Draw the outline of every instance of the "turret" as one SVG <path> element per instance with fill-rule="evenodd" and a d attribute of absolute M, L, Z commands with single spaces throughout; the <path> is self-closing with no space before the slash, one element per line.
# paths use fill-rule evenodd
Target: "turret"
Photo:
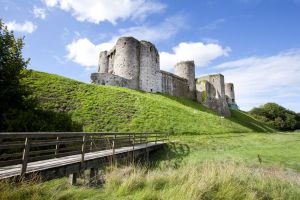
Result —
<path fill-rule="evenodd" d="M 99 58 L 98 71 L 100 73 L 108 73 L 108 62 L 107 51 L 104 51 L 100 52 Z"/>
<path fill-rule="evenodd" d="M 176 75 L 183 78 L 188 80 L 189 90 L 191 91 L 195 91 L 196 88 L 195 83 L 195 66 L 194 61 L 184 61 L 177 63 L 175 66 L 175 75 Z"/>
<path fill-rule="evenodd" d="M 225 86 L 225 91 L 226 99 L 228 104 L 235 104 L 235 97 L 234 88 L 234 84 L 232 83 L 226 83 Z"/>
<path fill-rule="evenodd" d="M 132 37 L 122 37 L 120 38 L 119 38 L 112 53 L 114 62 L 113 65 L 113 71 L 115 75 L 119 76 L 132 80 L 134 89 L 139 87 L 139 67 L 140 69 L 139 62 L 139 56 L 140 42 L 134 38 Z"/>

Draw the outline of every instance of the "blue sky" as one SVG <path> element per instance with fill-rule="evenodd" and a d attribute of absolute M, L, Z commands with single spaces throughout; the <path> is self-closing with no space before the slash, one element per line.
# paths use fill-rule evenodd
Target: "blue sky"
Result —
<path fill-rule="evenodd" d="M 61 75 L 89 83 L 90 72 L 95 72 L 98 59 L 98 55 L 101 50 L 109 50 L 118 37 L 128 35 L 154 43 L 160 52 L 161 68 L 168 71 L 173 72 L 173 66 L 177 61 L 191 59 L 195 60 L 197 77 L 211 73 L 221 73 L 225 75 L 225 81 L 235 83 L 236 99 L 241 109 L 248 110 L 255 106 L 261 105 L 267 102 L 275 102 L 300 113 L 300 0 L 185 0 L 167 0 L 163 1 L 155 0 L 36 0 L 21 1 L 0 0 L 0 18 L 5 22 L 9 29 L 14 31 L 17 36 L 25 36 L 24 56 L 32 58 L 29 68 L 42 71 Z"/>

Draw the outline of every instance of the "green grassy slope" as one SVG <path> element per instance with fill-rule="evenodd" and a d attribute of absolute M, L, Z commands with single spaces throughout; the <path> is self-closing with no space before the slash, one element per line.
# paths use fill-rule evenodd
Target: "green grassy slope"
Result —
<path fill-rule="evenodd" d="M 70 113 L 73 120 L 82 124 L 84 131 L 169 131 L 175 133 L 188 133 L 201 134 L 222 133 L 259 132 L 268 132 L 273 131 L 269 127 L 253 119 L 244 113 L 237 111 L 233 111 L 233 117 L 226 119 L 222 118 L 203 106 L 193 101 L 161 94 L 154 94 L 123 88 L 108 86 L 101 86 L 83 83 L 59 76 L 41 72 L 33 71 L 30 78 L 25 80 L 33 89 L 33 93 L 37 98 L 42 108 L 57 111 L 64 111 Z"/>

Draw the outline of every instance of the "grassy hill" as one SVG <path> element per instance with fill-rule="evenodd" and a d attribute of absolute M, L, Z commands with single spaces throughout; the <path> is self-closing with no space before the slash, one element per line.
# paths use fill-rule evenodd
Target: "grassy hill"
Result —
<path fill-rule="evenodd" d="M 32 87 L 34 96 L 38 99 L 40 107 L 47 110 L 69 113 L 73 121 L 80 123 L 85 131 L 168 131 L 174 133 L 211 134 L 220 133 L 271 132 L 274 130 L 244 113 L 239 111 L 232 111 L 232 118 L 222 118 L 210 110 L 195 102 L 181 98 L 177 98 L 162 94 L 153 94 L 140 91 L 117 87 L 107 86 L 101 86 L 83 83 L 63 77 L 36 71 L 32 71 L 31 76 L 24 81 Z"/>

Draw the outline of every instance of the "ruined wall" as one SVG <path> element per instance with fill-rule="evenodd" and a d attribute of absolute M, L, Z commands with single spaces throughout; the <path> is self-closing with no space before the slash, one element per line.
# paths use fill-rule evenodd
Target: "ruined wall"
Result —
<path fill-rule="evenodd" d="M 196 95 L 197 101 L 201 103 L 205 103 L 206 100 L 210 100 L 215 98 L 216 96 L 217 91 L 216 90 L 212 84 L 205 80 L 199 80 L 199 78 L 196 82 Z"/>
<path fill-rule="evenodd" d="M 123 87 L 132 88 L 133 85 L 132 84 L 131 80 L 126 79 L 122 77 L 107 73 L 92 73 L 91 76 L 92 83 L 94 83 L 100 85 L 107 85 Z"/>
<path fill-rule="evenodd" d="M 213 86 L 216 91 L 215 96 L 215 98 L 218 98 L 225 99 L 225 89 L 224 76 L 221 74 L 213 74 L 215 75 L 210 75 L 201 77 L 197 79 L 198 82 L 202 80 L 208 81 Z"/>
<path fill-rule="evenodd" d="M 162 82 L 161 84 L 162 79 L 160 71 L 159 56 L 158 52 L 154 45 L 149 42 L 145 41 L 141 41 L 140 44 L 140 69 L 139 74 L 140 72 L 139 79 L 139 89 L 149 92 L 161 92 L 162 88 L 161 90 Z"/>
<path fill-rule="evenodd" d="M 225 86 L 225 91 L 226 99 L 228 103 L 228 104 L 232 104 L 235 103 L 235 98 L 234 87 L 233 83 L 226 83 Z"/>
<path fill-rule="evenodd" d="M 231 115 L 229 109 L 225 96 L 225 89 L 224 76 L 220 74 L 216 74 L 214 75 L 210 75 L 198 78 L 196 82 L 196 90 L 197 100 L 209 108 L 219 113 L 220 115 L 225 116 L 229 116 Z"/>
<path fill-rule="evenodd" d="M 162 93 L 165 93 L 174 96 L 189 98 L 191 98 L 191 92 L 189 91 L 188 80 L 185 79 L 168 72 L 162 71 L 161 69 L 162 79 Z"/>
<path fill-rule="evenodd" d="M 176 75 L 183 78 L 188 80 L 189 90 L 193 92 L 194 92 L 196 88 L 195 81 L 195 66 L 194 61 L 184 61 L 177 63 L 174 67 L 175 71 L 175 75 Z"/>

